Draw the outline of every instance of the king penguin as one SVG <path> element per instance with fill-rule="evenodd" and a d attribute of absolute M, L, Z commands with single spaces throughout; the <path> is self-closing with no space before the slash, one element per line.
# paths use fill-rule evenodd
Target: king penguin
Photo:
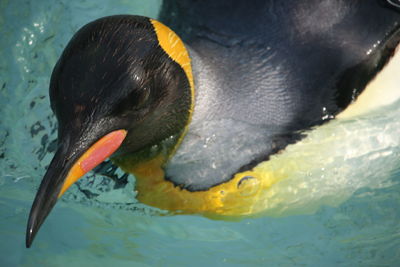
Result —
<path fill-rule="evenodd" d="M 338 117 L 347 117 L 372 108 L 377 101 L 374 97 L 357 104 L 367 92 L 366 87 L 393 59 L 400 39 L 398 1 L 356 0 L 252 1 L 184 1 L 165 1 L 158 20 L 132 15 L 116 15 L 98 19 L 82 27 L 69 42 L 55 66 L 51 76 L 49 93 L 52 108 L 58 121 L 58 147 L 37 192 L 28 220 L 26 246 L 30 247 L 35 236 L 48 214 L 65 191 L 82 176 L 108 158 L 125 171 L 134 174 L 136 181 L 137 199 L 143 203 L 173 212 L 202 214 L 210 216 L 244 216 L 254 214 L 262 210 L 264 201 L 260 196 L 273 184 L 285 177 L 285 167 L 268 164 L 274 155 L 285 152 L 286 147 L 299 141 L 312 129 Z"/>

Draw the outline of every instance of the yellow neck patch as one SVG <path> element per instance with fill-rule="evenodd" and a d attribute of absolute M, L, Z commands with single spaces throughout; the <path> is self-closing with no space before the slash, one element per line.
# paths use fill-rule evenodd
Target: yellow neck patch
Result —
<path fill-rule="evenodd" d="M 170 58 L 180 65 L 184 71 L 189 81 L 191 89 L 194 90 L 193 75 L 192 76 L 191 61 L 189 55 L 182 41 L 176 33 L 169 28 L 163 24 L 155 20 L 151 19 L 150 20 L 154 28 L 160 45 Z M 191 95 L 194 96 L 194 94 Z"/>
<path fill-rule="evenodd" d="M 277 182 L 286 178 L 288 174 L 288 167 L 277 170 L 268 166 L 268 162 L 263 162 L 251 170 L 236 174 L 232 180 L 213 187 L 206 191 L 198 191 L 192 192 L 174 185 L 172 182 L 165 180 L 165 174 L 162 167 L 166 161 L 166 155 L 159 154 L 159 155 L 147 161 L 135 164 L 129 161 L 121 161 L 117 164 L 126 172 L 135 174 L 136 179 L 136 183 L 135 187 L 138 193 L 136 197 L 140 202 L 151 206 L 181 214 L 200 214 L 212 218 L 232 218 L 257 214 L 261 212 L 265 209 L 267 196 L 270 192 L 268 189 Z"/>
<path fill-rule="evenodd" d="M 191 104 L 189 112 L 189 118 L 180 138 L 172 151 L 169 156 L 170 157 L 173 155 L 181 143 L 188 130 L 189 126 L 192 116 L 194 108 L 194 98 L 195 94 L 194 89 L 194 84 L 190 58 L 186 48 L 183 42 L 175 32 L 165 25 L 158 21 L 150 19 L 156 33 L 158 40 L 159 44 L 169 57 L 181 66 L 184 71 L 189 82 L 191 93 Z"/>

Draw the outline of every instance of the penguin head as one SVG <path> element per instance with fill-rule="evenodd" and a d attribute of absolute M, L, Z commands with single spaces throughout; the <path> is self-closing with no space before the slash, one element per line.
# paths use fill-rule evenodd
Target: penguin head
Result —
<path fill-rule="evenodd" d="M 95 139 L 102 135 L 117 129 L 124 129 L 128 131 L 128 141 L 124 144 L 125 152 L 135 151 L 176 133 L 185 126 L 188 116 L 190 107 L 189 82 L 181 66 L 170 58 L 160 45 L 152 25 L 147 18 L 132 16 L 114 16 L 95 21 L 83 27 L 73 38 L 66 48 L 55 68 L 52 75 L 50 89 L 50 101 L 60 126 L 59 133 L 59 141 L 79 137 L 93 143 L 91 136 L 96 135 Z"/>
<path fill-rule="evenodd" d="M 76 33 L 63 52 L 53 71 L 50 84 L 50 102 L 58 122 L 58 149 L 42 181 L 31 210 L 27 228 L 26 245 L 30 246 L 37 231 L 59 198 L 71 184 L 110 156 L 119 156 L 134 153 L 155 145 L 172 136 L 182 135 L 190 117 L 192 102 L 192 87 L 191 69 L 182 65 L 182 60 L 173 56 L 173 52 L 185 53 L 185 61 L 190 62 L 181 40 L 175 51 L 163 41 L 172 31 L 160 23 L 144 17 L 123 15 L 103 18 L 87 24 Z"/>

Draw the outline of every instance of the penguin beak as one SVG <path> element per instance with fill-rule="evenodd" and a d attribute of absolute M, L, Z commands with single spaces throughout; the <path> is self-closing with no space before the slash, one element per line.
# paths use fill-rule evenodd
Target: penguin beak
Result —
<path fill-rule="evenodd" d="M 121 145 L 127 134 L 127 130 L 117 130 L 108 134 L 101 138 L 87 149 L 84 153 L 75 153 L 75 155 L 71 155 L 71 149 L 60 146 L 55 155 L 42 181 L 32 206 L 28 221 L 26 237 L 26 248 L 30 247 L 37 232 L 44 221 L 58 200 L 68 188 L 86 173 L 93 169 L 116 151 Z"/>

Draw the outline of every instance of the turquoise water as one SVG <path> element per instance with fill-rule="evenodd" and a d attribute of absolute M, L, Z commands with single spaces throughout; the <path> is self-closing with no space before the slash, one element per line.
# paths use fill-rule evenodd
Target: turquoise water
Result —
<path fill-rule="evenodd" d="M 399 150 L 400 144 L 399 103 L 352 120 L 333 123 L 310 135 L 306 143 L 288 148 L 293 155 L 282 160 L 295 159 L 300 150 L 314 151 L 324 146 L 325 152 L 306 159 L 316 167 L 294 175 L 271 189 L 270 203 L 263 217 L 244 219 L 238 222 L 215 221 L 199 216 L 160 216 L 160 211 L 138 203 L 132 193 L 135 178 L 129 177 L 127 186 L 112 191 L 114 183 L 100 176 L 89 175 L 76 186 L 72 187 L 59 202 L 40 231 L 31 249 L 25 249 L 25 230 L 28 213 L 37 188 L 54 151 L 55 120 L 49 107 L 48 86 L 51 71 L 63 48 L 76 30 L 84 24 L 101 16 L 124 13 L 157 17 L 161 1 L 49 1 L 2 1 L 0 3 L 0 165 L 0 266 L 205 266 L 236 266 L 397 266 L 400 261 L 400 168 Z M 84 193 L 86 189 L 99 195 L 89 199 Z"/>

